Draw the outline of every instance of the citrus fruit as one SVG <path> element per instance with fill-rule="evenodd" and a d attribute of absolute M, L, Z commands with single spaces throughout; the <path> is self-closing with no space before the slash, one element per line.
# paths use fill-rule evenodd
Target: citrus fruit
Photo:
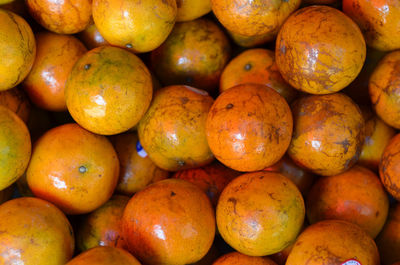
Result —
<path fill-rule="evenodd" d="M 387 191 L 395 198 L 400 201 L 400 152 L 400 134 L 396 134 L 390 141 L 385 148 L 383 153 L 381 159 L 379 166 L 379 172 L 380 178 Z"/>
<path fill-rule="evenodd" d="M 65 265 L 88 265 L 92 264 L 101 265 L 111 265 L 115 264 L 122 265 L 140 265 L 141 263 L 133 256 L 128 252 L 122 249 L 108 246 L 99 246 L 86 251 L 75 257 Z"/>
<path fill-rule="evenodd" d="M 210 12 L 211 10 L 211 1 L 209 0 L 197 1 L 199 0 L 178 0 L 176 1 L 177 5 L 177 14 L 176 21 L 179 22 L 186 21 L 190 21 L 198 18 Z"/>
<path fill-rule="evenodd" d="M 16 88 L 7 90 L 5 91 L 0 91 L 0 105 L 4 106 L 8 108 L 18 115 L 26 124 L 30 115 L 31 105 L 27 96 L 24 92 L 24 91 L 17 87 Z"/>
<path fill-rule="evenodd" d="M 258 265 L 275 265 L 277 264 L 270 259 L 266 257 L 257 257 L 249 256 L 242 254 L 238 252 L 232 252 L 227 254 L 226 254 L 217 259 L 212 265 L 241 265 L 245 264 Z"/>

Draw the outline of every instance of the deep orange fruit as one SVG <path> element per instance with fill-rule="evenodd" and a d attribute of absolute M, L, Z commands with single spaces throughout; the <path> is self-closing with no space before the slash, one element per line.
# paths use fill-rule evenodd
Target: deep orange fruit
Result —
<path fill-rule="evenodd" d="M 83 42 L 88 49 L 93 49 L 102 46 L 110 45 L 109 44 L 103 37 L 98 30 L 95 24 L 91 23 L 90 25 L 78 34 L 78 38 Z"/>
<path fill-rule="evenodd" d="M 11 89 L 4 91 L 0 91 L 0 105 L 4 106 L 8 108 L 18 115 L 26 124 L 30 115 L 31 105 L 27 96 L 24 91 L 17 87 L 18 88 Z"/>
<path fill-rule="evenodd" d="M 395 198 L 400 201 L 400 152 L 399 153 L 400 147 L 400 134 L 398 134 L 393 137 L 385 148 L 379 166 L 379 172 L 380 178 L 387 191 Z"/>
<path fill-rule="evenodd" d="M 86 251 L 75 257 L 65 265 L 90 265 L 94 264 L 99 265 L 111 265 L 115 264 L 122 265 L 140 265 L 141 263 L 133 256 L 128 252 L 122 249 L 108 246 L 99 246 Z"/>
<path fill-rule="evenodd" d="M 273 254 L 282 250 L 292 243 L 296 238 L 303 224 L 305 213 L 304 202 L 300 192 L 294 183 L 280 173 L 260 171 L 258 172 L 246 173 L 232 180 L 225 188 L 221 194 L 216 211 L 216 217 L 218 229 L 224 240 L 232 247 L 243 254 L 254 256 L 263 256 Z"/>
<path fill-rule="evenodd" d="M 381 259 L 382 265 L 390 265 L 396 261 L 400 261 L 400 204 L 396 202 L 390 210 L 386 223 L 382 230 L 376 239 L 376 243 L 378 247 Z"/>
<path fill-rule="evenodd" d="M 210 12 L 211 10 L 211 0 L 205 0 L 201 1 L 195 0 L 178 0 L 176 1 L 177 5 L 177 14 L 176 21 L 179 22 L 186 21 L 190 21 L 198 18 Z"/>
<path fill-rule="evenodd" d="M 123 235 L 126 239 L 129 249 L 134 255 L 147 264 L 170 264 L 181 265 L 193 263 L 199 260 L 206 255 L 213 242 L 215 231 L 215 220 L 213 208 L 206 194 L 193 184 L 183 180 L 173 179 L 167 179 L 155 183 L 136 193 L 131 199 L 125 209 L 122 220 L 122 225 Z"/>
<path fill-rule="evenodd" d="M 257 265 L 276 265 L 276 263 L 270 259 L 266 257 L 257 257 L 249 256 L 242 254 L 238 252 L 232 252 L 227 254 L 226 254 L 217 259 L 212 265 L 242 265 L 246 264 Z"/>
<path fill-rule="evenodd" d="M 294 87 L 302 91 L 313 94 L 327 94 L 336 92 L 342 89 L 351 83 L 357 76 L 361 70 L 365 60 L 366 54 L 366 45 L 362 34 L 357 25 L 352 20 L 339 10 L 328 6 L 318 6 L 316 5 L 300 9 L 291 15 L 284 23 L 277 37 L 276 46 L 276 63 L 283 77 Z"/>

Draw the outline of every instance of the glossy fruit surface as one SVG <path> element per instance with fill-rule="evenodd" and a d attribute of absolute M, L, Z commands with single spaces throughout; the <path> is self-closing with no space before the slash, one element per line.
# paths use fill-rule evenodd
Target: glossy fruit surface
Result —
<path fill-rule="evenodd" d="M 90 25 L 78 34 L 78 38 L 83 42 L 88 49 L 93 49 L 102 46 L 110 45 L 109 44 L 103 37 L 98 30 L 95 24 L 91 23 Z"/>
<path fill-rule="evenodd" d="M 258 265 L 275 265 L 277 264 L 270 259 L 266 257 L 254 257 L 245 255 L 238 252 L 232 252 L 227 254 L 226 254 L 217 259 L 213 264 L 214 265 L 241 265 L 245 264 Z"/>
<path fill-rule="evenodd" d="M 382 230 L 376 239 L 376 243 L 378 247 L 380 253 L 381 261 L 383 265 L 390 265 L 394 262 L 400 260 L 400 204 L 396 202 L 390 210 L 388 218 Z"/>
<path fill-rule="evenodd" d="M 380 178 L 387 191 L 395 198 L 400 201 L 400 152 L 400 134 L 396 134 L 390 141 L 386 147 L 383 153 L 379 167 L 379 172 Z"/>
<path fill-rule="evenodd" d="M 122 249 L 113 247 L 105 246 L 99 246 L 82 253 L 71 260 L 65 265 L 69 265 L 111 265 L 115 264 L 122 265 L 140 265 L 141 263 L 134 257 L 128 252 Z"/>
<path fill-rule="evenodd" d="M 0 105 L 4 106 L 8 108 L 18 115 L 26 124 L 30 115 L 31 105 L 27 96 L 24 92 L 24 91 L 17 87 L 18 88 L 11 89 L 4 91 L 0 91 Z"/>

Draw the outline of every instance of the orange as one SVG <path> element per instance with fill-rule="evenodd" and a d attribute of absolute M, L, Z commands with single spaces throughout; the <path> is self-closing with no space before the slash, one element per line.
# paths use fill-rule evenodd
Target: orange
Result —
<path fill-rule="evenodd" d="M 94 264 L 99 265 L 112 265 L 116 264 L 121 265 L 140 265 L 141 263 L 134 257 L 128 252 L 122 249 L 108 246 L 100 246 L 91 249 L 77 256 L 68 262 L 66 265 L 90 265 Z"/>
<path fill-rule="evenodd" d="M 352 20 L 339 10 L 328 6 L 319 6 L 318 5 L 303 8 L 292 14 L 284 23 L 277 37 L 276 46 L 276 63 L 282 75 L 288 83 L 297 89 L 312 94 L 327 94 L 336 92 L 342 89 L 351 83 L 357 76 L 361 70 L 365 60 L 366 54 L 366 45 L 362 34 L 357 25 Z"/>
<path fill-rule="evenodd" d="M 381 159 L 379 166 L 379 172 L 380 178 L 387 191 L 395 198 L 400 201 L 400 151 L 399 153 L 400 147 L 400 134 L 396 134 L 390 141 L 385 148 L 383 153 Z"/>
<path fill-rule="evenodd" d="M 89 24 L 91 16 L 92 10 L 91 0 L 71 0 L 65 1 L 43 0 L 26 0 L 26 3 L 29 9 L 29 12 L 36 21 L 45 28 L 53 32 L 61 34 L 73 34 L 84 30 Z"/>
<path fill-rule="evenodd" d="M 117 153 L 120 163 L 120 169 L 119 180 L 116 189 L 117 192 L 127 195 L 132 195 L 150 184 L 157 181 L 168 178 L 169 172 L 162 169 L 158 168 L 143 149 L 138 139 L 137 132 L 129 133 L 117 135 L 111 139 Z"/>
<path fill-rule="evenodd" d="M 356 225 L 342 220 L 325 220 L 312 225 L 305 229 L 298 238 L 287 260 L 286 265 L 319 265 L 323 264 L 336 265 L 345 264 L 380 265 L 378 250 L 374 241 L 366 232 Z M 352 259 L 353 263 L 343 263 Z"/>
<path fill-rule="evenodd" d="M 106 41 L 113 45 L 127 48 L 135 52 L 147 52 L 155 49 L 165 40 L 171 31 L 175 23 L 177 14 L 177 5 L 176 0 L 148 0 L 144 1 L 138 0 L 132 0 L 128 1 L 120 0 L 93 0 L 93 19 L 99 31 Z"/>
<path fill-rule="evenodd" d="M 266 34 L 271 34 L 271 41 L 275 37 L 283 23 L 290 14 L 300 6 L 301 1 L 299 0 L 288 1 L 284 0 L 229 0 L 211 0 L 212 10 L 222 25 L 230 31 L 247 36 L 252 36 Z"/>
<path fill-rule="evenodd" d="M 109 44 L 103 37 L 98 30 L 95 24 L 91 23 L 90 25 L 78 34 L 78 38 L 83 42 L 88 49 L 93 49 L 102 46 L 110 45 Z"/>
<path fill-rule="evenodd" d="M 236 178 L 227 185 L 221 194 L 216 211 L 216 217 L 218 229 L 223 239 L 232 247 L 243 254 L 253 256 L 263 256 L 273 254 L 282 250 L 294 242 L 303 224 L 305 213 L 304 201 L 300 192 L 292 181 L 279 173 L 261 171 L 257 172 L 247 173 Z"/>
<path fill-rule="evenodd" d="M 1 126 L 0 135 L 0 191 L 8 187 L 16 181 L 25 171 L 28 165 L 31 155 L 31 141 L 29 132 L 24 122 L 13 112 L 4 106 L 0 106 L 0 122 Z"/>
<path fill-rule="evenodd" d="M 291 102 L 297 95 L 297 91 L 290 86 L 282 77 L 275 63 L 275 55 L 273 51 L 260 48 L 255 49 L 248 49 L 241 53 L 229 62 L 229 63 L 224 69 L 221 76 L 219 89 L 220 93 L 232 87 L 240 84 L 251 83 L 263 84 L 272 88 L 285 98 L 287 102 Z"/>
<path fill-rule="evenodd" d="M 355 164 L 359 156 L 364 139 L 364 120 L 358 106 L 346 95 L 338 93 L 327 95 L 313 95 L 305 96 L 295 101 L 292 106 L 294 121 L 293 137 L 290 145 L 288 151 L 289 156 L 298 164 L 308 169 L 317 174 L 325 176 L 340 174 L 348 169 Z"/>
<path fill-rule="evenodd" d="M 381 119 L 389 125 L 397 129 L 400 129 L 400 92 L 399 88 L 400 80 L 400 70 L 399 66 L 400 62 L 400 51 L 395 51 L 386 55 L 379 63 L 371 75 L 369 82 L 369 92 L 374 110 Z"/>
<path fill-rule="evenodd" d="M 103 46 L 91 50 L 81 57 L 74 66 L 68 78 L 65 88 L 65 97 L 68 110 L 76 122 L 86 129 L 98 134 L 108 135 L 117 134 L 126 131 L 137 124 L 144 114 L 149 106 L 152 96 L 152 83 L 150 74 L 147 68 L 141 60 L 135 55 L 127 51 L 120 48 L 108 46 Z"/>
<path fill-rule="evenodd" d="M 207 120 L 207 138 L 210 148 L 217 159 L 225 165 L 237 171 L 254 171 L 261 170 L 276 163 L 283 156 L 287 149 L 291 139 L 293 122 L 290 108 L 284 98 L 277 92 L 271 88 L 260 84 L 242 84 L 229 89 L 223 93 L 219 95 L 209 112 Z"/>
<path fill-rule="evenodd" d="M 213 242 L 215 231 L 215 220 L 213 208 L 206 194 L 193 184 L 184 180 L 172 179 L 167 179 L 155 183 L 136 193 L 131 199 L 125 209 L 122 219 L 122 225 L 123 235 L 126 239 L 129 250 L 146 264 L 167 264 L 182 265 L 196 262 L 206 255 Z"/>
<path fill-rule="evenodd" d="M 32 157 L 27 170 L 27 180 L 29 187 L 36 196 L 52 202 L 67 214 L 81 214 L 91 212 L 106 202 L 111 196 L 114 190 L 118 180 L 119 168 L 119 163 L 116 152 L 111 144 L 106 137 L 94 134 L 80 127 L 79 125 L 71 123 L 56 127 L 48 131 L 41 137 L 37 140 L 33 149 Z"/>
<path fill-rule="evenodd" d="M 214 90 L 218 85 L 220 76 L 230 56 L 230 43 L 224 32 L 213 21 L 206 19 L 198 19 L 193 21 L 177 23 L 171 33 L 163 44 L 151 53 L 151 64 L 154 69 L 156 75 L 164 85 L 179 85 L 183 84 L 210 91 Z"/>
<path fill-rule="evenodd" d="M 16 86 L 23 81 L 23 80 L 28 74 L 34 62 L 36 53 L 36 45 L 34 36 L 32 30 L 27 22 L 21 17 L 12 12 L 0 9 L 0 25 L 2 33 L 0 36 L 0 56 L 1 60 L 0 65 L 0 91 L 10 89 Z"/>
<path fill-rule="evenodd" d="M 200 1 L 196 0 L 176 0 L 177 6 L 177 14 L 176 21 L 179 22 L 186 21 L 190 21 L 198 18 L 210 12 L 211 10 L 211 0 L 204 0 Z"/>
<path fill-rule="evenodd" d="M 4 106 L 8 108 L 18 115 L 25 123 L 27 122 L 29 117 L 31 106 L 31 105 L 28 98 L 24 92 L 24 91 L 17 87 L 18 88 L 11 89 L 4 91 L 0 91 L 0 105 Z"/>
<path fill-rule="evenodd" d="M 178 85 L 176 86 L 168 86 L 156 91 L 151 106 L 138 125 L 138 134 L 140 142 L 146 152 L 152 161 L 159 167 L 165 170 L 174 171 L 202 166 L 211 162 L 214 157 L 208 145 L 205 131 L 207 115 L 213 103 L 213 100 L 206 91 L 187 86 Z"/>
<path fill-rule="evenodd" d="M 270 259 L 266 257 L 254 257 L 245 255 L 238 252 L 232 252 L 227 254 L 226 254 L 217 259 L 212 265 L 242 265 L 246 264 L 257 265 L 275 265 L 277 264 Z"/>
<path fill-rule="evenodd" d="M 65 83 L 76 61 L 87 51 L 83 44 L 76 37 L 65 35 L 61 35 L 49 32 L 42 32 L 35 35 L 37 48 L 36 58 L 31 71 L 23 82 L 23 87 L 28 94 L 31 101 L 39 107 L 51 111 L 63 111 L 67 110 L 64 94 Z"/>
<path fill-rule="evenodd" d="M 74 238 L 72 228 L 67 218 L 59 209 L 49 202 L 36 198 L 30 198 L 20 198 L 11 200 L 0 205 L 0 229 L 2 232 L 0 235 L 0 264 L 48 265 L 63 265 L 72 257 L 74 249 Z"/>
<path fill-rule="evenodd" d="M 378 247 L 380 253 L 382 265 L 390 265 L 396 261 L 400 260 L 400 203 L 395 203 L 389 212 L 389 215 L 386 222 L 384 227 L 376 239 L 376 243 Z"/>

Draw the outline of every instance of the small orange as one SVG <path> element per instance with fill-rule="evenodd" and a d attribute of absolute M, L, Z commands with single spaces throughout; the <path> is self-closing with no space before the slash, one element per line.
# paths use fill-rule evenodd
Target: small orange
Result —
<path fill-rule="evenodd" d="M 293 122 L 290 108 L 284 98 L 277 92 L 271 88 L 260 84 L 242 84 L 229 89 L 223 93 L 219 95 L 209 112 L 207 120 L 207 137 L 208 143 L 213 153 L 217 159 L 225 165 L 237 171 L 254 171 L 261 170 L 276 163 L 283 156 L 286 151 L 291 139 Z"/>
<path fill-rule="evenodd" d="M 48 131 L 41 137 L 36 142 L 33 150 L 32 157 L 27 170 L 27 180 L 29 187 L 36 196 L 47 200 L 53 203 L 68 214 L 81 214 L 91 212 L 106 202 L 111 196 L 117 184 L 119 171 L 119 163 L 116 152 L 111 144 L 106 137 L 94 134 L 82 128 L 78 125 L 73 123 L 59 126 Z"/>
<path fill-rule="evenodd" d="M 91 50 L 81 57 L 74 66 L 68 78 L 65 88 L 65 97 L 68 110 L 76 122 L 86 129 L 98 134 L 108 135 L 117 134 L 126 131 L 136 125 L 145 113 L 150 104 L 152 96 L 152 85 L 151 76 L 147 68 L 141 60 L 134 54 L 121 48 L 108 46 L 103 46 Z"/>
<path fill-rule="evenodd" d="M 305 229 L 298 238 L 287 260 L 286 265 L 319 265 L 323 264 L 336 265 L 360 264 L 365 265 L 379 265 L 380 263 L 378 250 L 374 241 L 365 231 L 356 225 L 342 220 L 325 220 L 312 225 Z M 343 263 L 347 261 L 349 263 Z"/>
<path fill-rule="evenodd" d="M 67 218 L 59 209 L 49 202 L 37 198 L 26 197 L 11 200 L 0 205 L 0 235 L 0 264 L 6 264 L 43 265 L 48 264 L 63 265 L 72 257 L 74 249 L 74 238 L 72 228 Z"/>
<path fill-rule="evenodd" d="M 327 94 L 336 92 L 342 89 L 351 83 L 357 76 L 361 70 L 365 60 L 366 54 L 366 45 L 362 34 L 357 25 L 352 20 L 339 10 L 328 6 L 318 6 L 316 5 L 303 8 L 292 14 L 284 23 L 277 37 L 276 46 L 276 63 L 283 77 L 294 87 L 302 91 L 313 94 Z"/>
<path fill-rule="evenodd" d="M 205 131 L 207 115 L 213 103 L 213 100 L 206 91 L 187 86 L 180 85 L 163 87 L 155 93 L 151 106 L 138 125 L 138 134 L 140 142 L 146 152 L 154 163 L 159 167 L 165 170 L 174 171 L 202 166 L 211 162 L 214 157 L 208 145 Z"/>
<path fill-rule="evenodd" d="M 242 254 L 238 252 L 232 252 L 227 254 L 226 254 L 217 259 L 212 265 L 246 265 L 244 264 L 253 265 L 276 265 L 276 263 L 270 259 L 266 257 L 257 257 L 249 256 Z"/>
<path fill-rule="evenodd" d="M 31 106 L 31 105 L 27 96 L 24 91 L 17 87 L 18 88 L 11 89 L 4 91 L 0 91 L 0 105 L 2 105 L 8 108 L 18 115 L 26 124 L 27 122 L 29 117 Z"/>
<path fill-rule="evenodd" d="M 290 145 L 288 151 L 289 156 L 298 164 L 308 169 L 317 174 L 325 176 L 340 174 L 348 169 L 355 164 L 359 156 L 364 139 L 364 120 L 358 106 L 346 95 L 339 93 L 325 95 L 313 95 L 305 96 L 297 100 L 293 103 L 292 108 L 294 119 L 294 126 L 293 137 Z"/>
<path fill-rule="evenodd" d="M 210 12 L 211 10 L 211 0 L 204 0 L 200 1 L 196 0 L 176 0 L 177 4 L 177 15 L 176 20 L 177 22 L 190 21 L 198 18 Z"/>
<path fill-rule="evenodd" d="M 103 37 L 98 30 L 95 24 L 91 23 L 90 25 L 78 34 L 78 38 L 83 42 L 88 49 L 93 49 L 102 46 L 110 45 L 109 44 Z"/>
<path fill-rule="evenodd" d="M 31 101 L 39 107 L 51 111 L 63 111 L 67 110 L 64 94 L 65 85 L 67 78 L 76 62 L 87 50 L 79 40 L 73 36 L 65 35 L 61 35 L 49 32 L 42 32 L 35 35 L 37 48 L 36 57 L 34 64 L 31 71 L 23 82 L 22 86 L 28 94 Z"/>
<path fill-rule="evenodd" d="M 65 265 L 112 265 L 116 264 L 121 265 L 140 265 L 141 263 L 133 256 L 128 252 L 122 249 L 108 246 L 99 246 L 86 251 L 75 257 Z"/>
<path fill-rule="evenodd" d="M 215 231 L 215 220 L 213 208 L 206 194 L 193 184 L 184 180 L 174 179 L 167 179 L 155 183 L 136 193 L 131 199 L 125 209 L 122 220 L 122 225 L 123 235 L 126 239 L 129 250 L 146 264 L 167 264 L 182 265 L 196 262 L 206 255 L 213 242 Z"/>
<path fill-rule="evenodd" d="M 380 178 L 387 191 L 395 198 L 400 201 L 400 151 L 399 153 L 400 147 L 400 133 L 393 137 L 385 148 L 381 158 L 381 161 L 379 165 L 379 172 Z"/>
<path fill-rule="evenodd" d="M 126 48 L 136 52 L 148 52 L 157 48 L 160 44 L 164 42 L 174 26 L 177 14 L 177 5 L 176 0 L 132 0 L 128 1 L 122 0 L 93 0 L 93 19 L 99 31 L 106 41 L 113 45 Z"/>
<path fill-rule="evenodd" d="M 243 254 L 254 256 L 263 256 L 273 254 L 282 250 L 294 242 L 303 224 L 305 213 L 304 201 L 300 192 L 293 182 L 281 174 L 273 172 L 260 171 L 258 172 L 246 173 L 232 180 L 225 188 L 221 194 L 216 211 L 216 217 L 218 229 L 223 239 L 232 247 Z"/>
<path fill-rule="evenodd" d="M 2 33 L 0 36 L 0 56 L 1 60 L 0 65 L 0 91 L 13 88 L 23 81 L 23 80 L 28 74 L 31 69 L 35 59 L 36 51 L 36 45 L 34 35 L 28 23 L 21 17 L 12 12 L 0 9 L 0 25 Z"/>
<path fill-rule="evenodd" d="M 394 262 L 400 260 L 400 204 L 396 202 L 390 210 L 388 217 L 384 227 L 376 239 L 376 243 L 378 247 L 380 253 L 382 265 L 390 265 Z"/>

